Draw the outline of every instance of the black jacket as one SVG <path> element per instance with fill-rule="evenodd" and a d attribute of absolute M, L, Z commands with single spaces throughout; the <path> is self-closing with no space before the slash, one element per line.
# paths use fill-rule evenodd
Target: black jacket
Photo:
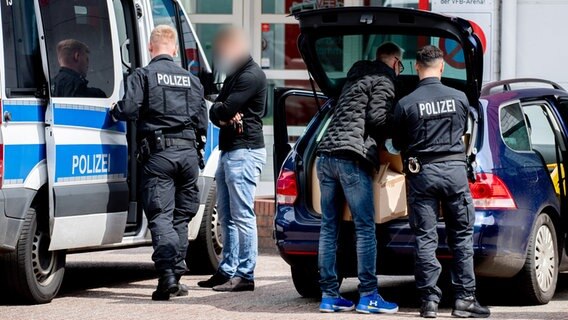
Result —
<path fill-rule="evenodd" d="M 265 147 L 264 140 L 262 118 L 264 114 L 266 99 L 266 89 L 267 83 L 265 74 L 259 66 L 249 57 L 245 64 L 234 73 L 226 78 L 220 93 L 210 111 L 210 118 L 213 123 L 220 127 L 219 144 L 220 151 L 229 151 L 246 148 L 256 149 Z M 244 132 L 238 135 L 232 125 L 221 125 L 220 122 L 228 122 L 238 113 L 243 113 L 242 119 Z"/>
<path fill-rule="evenodd" d="M 395 131 L 393 135 L 393 146 L 407 156 L 425 156 L 429 157 L 440 155 L 460 154 L 465 152 L 462 137 L 467 129 L 467 121 L 469 104 L 466 95 L 462 92 L 444 85 L 436 78 L 427 78 L 420 81 L 416 90 L 399 101 L 394 112 L 393 127 Z"/>
<path fill-rule="evenodd" d="M 392 114 L 395 96 L 394 71 L 384 63 L 375 61 L 359 61 L 352 66 L 347 75 L 347 81 L 343 89 L 333 113 L 331 122 L 318 148 L 318 153 L 346 154 L 355 155 L 361 159 L 365 159 L 375 166 L 378 166 L 378 154 L 376 141 L 384 139 L 388 134 L 387 124 Z"/>
<path fill-rule="evenodd" d="M 112 116 L 119 120 L 137 120 L 138 139 L 144 138 L 158 130 L 162 130 L 164 134 L 186 139 L 196 139 L 195 134 L 206 136 L 208 126 L 207 107 L 204 99 L 203 88 L 198 78 L 174 62 L 171 56 L 161 55 L 154 58 L 146 67 L 137 69 L 127 78 L 127 89 L 122 99 L 111 112 Z"/>
<path fill-rule="evenodd" d="M 90 87 L 88 87 L 88 81 L 81 75 L 77 72 L 71 69 L 65 67 L 61 67 L 59 72 L 54 78 L 52 82 L 52 95 L 55 97 L 83 97 L 106 98 L 106 94 L 101 89 Z"/>

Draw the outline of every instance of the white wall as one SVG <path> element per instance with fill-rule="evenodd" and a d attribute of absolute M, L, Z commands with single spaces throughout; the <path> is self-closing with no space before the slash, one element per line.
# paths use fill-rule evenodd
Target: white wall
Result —
<path fill-rule="evenodd" d="M 554 81 L 568 88 L 568 1 L 564 0 L 518 0 L 517 15 L 516 77 L 537 77 Z"/>

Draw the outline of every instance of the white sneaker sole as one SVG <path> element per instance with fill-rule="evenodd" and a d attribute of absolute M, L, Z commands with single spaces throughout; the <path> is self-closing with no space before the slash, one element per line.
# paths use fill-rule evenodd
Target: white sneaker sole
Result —
<path fill-rule="evenodd" d="M 352 307 L 336 307 L 336 310 L 323 309 L 319 309 L 320 312 L 325 313 L 345 312 L 353 311 L 355 308 L 355 306 L 350 306 Z"/>
<path fill-rule="evenodd" d="M 395 314 L 399 311 L 398 307 L 395 309 L 373 309 L 373 311 L 367 309 L 363 310 L 364 309 L 359 309 L 355 310 L 359 313 L 364 314 Z"/>

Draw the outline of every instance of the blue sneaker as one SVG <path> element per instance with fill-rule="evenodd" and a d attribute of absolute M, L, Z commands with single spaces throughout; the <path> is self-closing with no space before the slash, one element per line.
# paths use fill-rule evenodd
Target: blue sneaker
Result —
<path fill-rule="evenodd" d="M 319 309 L 321 313 L 322 312 L 326 313 L 341 312 L 351 311 L 355 309 L 355 306 L 353 302 L 348 300 L 341 297 L 336 298 L 322 298 Z"/>
<path fill-rule="evenodd" d="M 399 308 L 397 304 L 385 301 L 378 293 L 374 293 L 369 295 L 361 297 L 359 303 L 356 308 L 356 311 L 360 313 L 370 314 L 371 313 L 381 313 L 392 314 L 397 313 Z"/>

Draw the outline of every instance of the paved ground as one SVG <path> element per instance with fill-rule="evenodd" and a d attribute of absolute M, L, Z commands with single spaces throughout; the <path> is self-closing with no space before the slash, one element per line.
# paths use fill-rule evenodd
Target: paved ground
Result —
<path fill-rule="evenodd" d="M 287 265 L 277 256 L 264 255 L 259 258 L 257 273 L 257 290 L 252 293 L 229 294 L 200 289 L 195 283 L 207 276 L 185 276 L 182 281 L 191 287 L 190 297 L 177 298 L 168 302 L 154 302 L 149 299 L 156 283 L 150 259 L 150 247 L 126 250 L 72 255 L 68 257 L 68 266 L 65 283 L 59 296 L 51 304 L 34 306 L 10 306 L 0 305 L 0 320 L 52 319 L 61 320 L 66 319 L 95 320 L 110 319 L 165 319 L 170 320 L 225 319 L 359 319 L 363 316 L 354 313 L 331 315 L 316 313 L 318 301 L 300 298 L 293 288 Z M 498 289 L 489 289 L 493 296 L 485 300 L 492 306 L 493 319 L 568 319 L 568 277 L 563 274 L 554 301 L 545 306 L 522 307 L 516 306 L 514 302 L 503 298 L 508 293 Z M 400 313 L 394 316 L 367 316 L 383 319 L 411 319 L 417 316 L 416 303 L 412 277 L 380 277 L 381 289 L 384 295 L 400 303 L 401 307 Z M 347 297 L 357 300 L 356 281 L 349 278 L 343 285 L 342 289 Z M 445 308 L 439 318 L 449 318 L 449 309 Z"/>

